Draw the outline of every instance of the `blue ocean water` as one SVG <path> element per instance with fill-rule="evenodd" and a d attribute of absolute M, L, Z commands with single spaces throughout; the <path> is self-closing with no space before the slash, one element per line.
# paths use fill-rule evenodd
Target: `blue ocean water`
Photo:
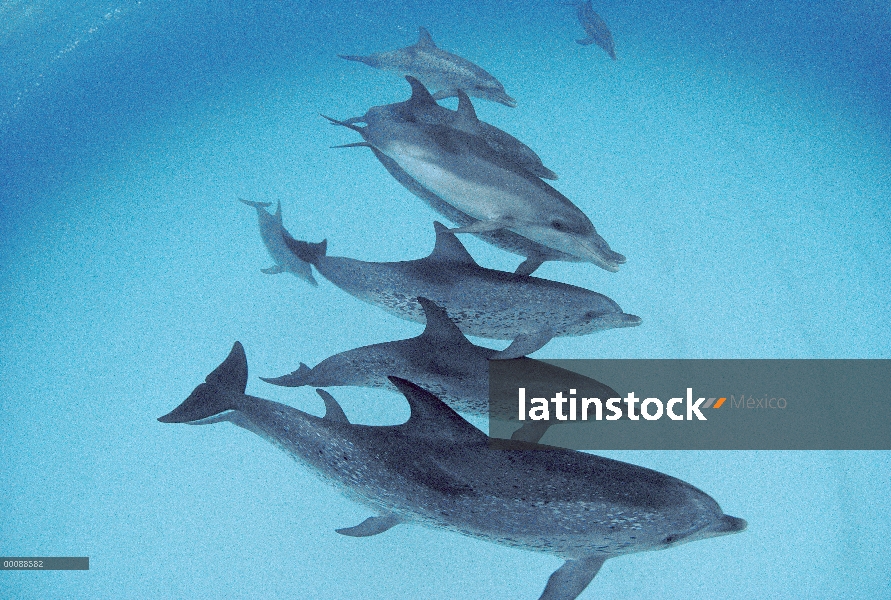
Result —
<path fill-rule="evenodd" d="M 154 420 L 181 402 L 239 339 L 246 346 L 251 373 L 248 392 L 321 414 L 323 405 L 311 390 L 274 388 L 258 381 L 356 346 L 417 335 L 421 328 L 350 297 L 323 280 L 316 289 L 288 275 L 260 274 L 271 263 L 258 237 L 255 212 L 235 200 L 282 201 L 286 227 L 299 239 L 328 239 L 331 254 L 384 262 L 426 256 L 433 243 L 434 213 L 391 179 L 367 150 L 331 150 L 357 136 L 326 124 L 319 112 L 344 119 L 409 96 L 401 79 L 336 57 L 409 46 L 423 24 L 440 46 L 480 64 L 503 81 L 517 108 L 476 101 L 478 116 L 526 141 L 560 177 L 555 186 L 588 213 L 598 230 L 629 261 L 614 275 L 585 264 L 547 263 L 536 275 L 598 290 L 644 320 L 640 327 L 553 341 L 535 356 L 554 358 L 891 358 L 891 45 L 891 9 L 884 2 L 600 3 L 594 7 L 611 26 L 619 60 L 574 42 L 584 36 L 572 9 L 557 2 L 182 2 L 0 2 L 0 451 L 0 556 L 90 556 L 89 572 L 1 572 L 0 596 L 7 598 L 537 598 L 559 559 L 414 526 L 402 526 L 368 539 L 345 538 L 333 532 L 370 515 L 258 437 L 231 426 L 175 427 Z M 581 598 L 891 598 L 891 454 L 883 452 L 614 452 L 609 455 L 690 481 L 750 525 L 745 533 L 608 561 Z M 383 391 L 333 389 L 352 422 L 399 423 L 409 415 L 403 399 Z M 512 270 L 520 259 L 468 238 L 469 251 L 485 266 Z"/>

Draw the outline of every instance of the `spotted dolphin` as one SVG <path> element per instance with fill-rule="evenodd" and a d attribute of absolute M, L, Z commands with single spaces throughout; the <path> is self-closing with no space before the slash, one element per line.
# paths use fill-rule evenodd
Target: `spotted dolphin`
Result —
<path fill-rule="evenodd" d="M 453 230 L 457 232 L 478 233 L 507 230 L 548 248 L 597 265 L 615 273 L 626 258 L 613 251 L 581 210 L 562 194 L 502 152 L 494 150 L 483 138 L 445 124 L 420 122 L 413 116 L 436 103 L 425 87 L 415 80 L 410 80 L 412 95 L 408 102 L 409 110 L 395 111 L 389 106 L 371 108 L 363 117 L 335 122 L 360 133 L 366 143 L 396 163 L 410 179 L 449 205 L 478 222 Z M 360 120 L 368 123 L 363 127 L 354 124 Z"/>
<path fill-rule="evenodd" d="M 261 238 L 269 253 L 276 263 L 272 267 L 261 269 L 264 274 L 276 274 L 284 272 L 289 272 L 315 286 L 319 285 L 313 276 L 311 266 L 295 256 L 284 243 L 283 235 L 284 230 L 280 201 L 274 216 L 266 210 L 272 203 L 250 201 L 238 199 L 243 203 L 256 209 L 258 217 Z"/>
<path fill-rule="evenodd" d="M 377 306 L 401 318 L 421 323 L 425 322 L 423 310 L 417 298 L 428 298 L 445 309 L 449 317 L 464 334 L 488 338 L 513 340 L 508 347 L 493 357 L 501 359 L 518 358 L 540 349 L 554 337 L 583 335 L 611 328 L 637 326 L 642 321 L 639 317 L 624 313 L 617 303 L 602 294 L 568 284 L 485 268 L 477 264 L 454 234 L 437 221 L 435 248 L 429 256 L 418 260 L 377 263 L 327 255 L 327 242 L 309 243 L 285 236 L 285 243 L 300 259 L 313 265 L 320 274 L 336 286 L 359 299 Z"/>
<path fill-rule="evenodd" d="M 408 421 L 396 426 L 369 426 L 350 423 L 341 407 L 331 395 L 319 389 L 327 410 L 320 418 L 291 407 L 245 394 L 248 372 L 244 349 L 237 341 L 227 359 L 175 409 L 157 420 L 166 423 L 207 424 L 228 421 L 267 439 L 375 513 L 357 525 L 335 530 L 344 536 L 365 537 L 380 534 L 402 523 L 419 524 L 517 548 L 550 554 L 566 561 L 550 577 L 539 600 L 573 600 L 587 587 L 607 559 L 625 554 L 670 548 L 687 542 L 739 532 L 747 528 L 744 520 L 724 514 L 716 500 L 688 483 L 653 470 L 581 452 L 506 440 L 495 450 L 486 435 L 473 427 L 433 394 L 408 381 L 394 377 L 391 382 L 405 395 L 411 409 Z"/>
<path fill-rule="evenodd" d="M 388 377 L 395 376 L 410 380 L 432 392 L 458 412 L 481 416 L 490 415 L 489 391 L 489 359 L 497 354 L 496 350 L 472 344 L 449 318 L 445 310 L 426 298 L 418 298 L 426 317 L 425 329 L 418 337 L 364 346 L 333 355 L 312 368 L 303 363 L 290 374 L 274 378 L 261 377 L 262 381 L 285 387 L 312 386 L 316 387 L 353 386 L 398 390 Z M 619 397 L 618 393 L 600 382 L 534 359 L 523 358 L 524 371 L 551 382 L 560 382 L 569 387 L 584 389 L 587 396 L 603 398 Z M 538 443 L 550 424 L 530 420 L 512 434 L 512 438 Z M 496 418 L 517 420 L 516 412 L 512 407 L 509 414 L 495 414 Z"/>
<path fill-rule="evenodd" d="M 603 49 L 613 60 L 617 59 L 612 35 L 605 21 L 593 10 L 592 1 L 588 0 L 586 2 L 577 4 L 577 18 L 587 34 L 587 38 L 577 40 L 577 44 L 588 45 L 595 43 Z"/>
<path fill-rule="evenodd" d="M 489 100 L 511 107 L 516 107 L 516 101 L 506 93 L 504 87 L 497 79 L 480 67 L 461 57 L 444 51 L 437 47 L 428 31 L 423 27 L 419 27 L 419 38 L 416 44 L 397 50 L 372 54 L 367 56 L 339 55 L 343 59 L 360 62 L 376 68 L 406 75 L 412 75 L 429 87 L 438 90 L 435 98 L 440 99 L 456 96 L 458 90 L 463 90 L 471 96 Z"/>

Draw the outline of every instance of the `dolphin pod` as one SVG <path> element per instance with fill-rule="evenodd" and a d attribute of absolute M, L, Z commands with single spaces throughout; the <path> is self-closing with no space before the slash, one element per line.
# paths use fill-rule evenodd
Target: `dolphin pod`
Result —
<path fill-rule="evenodd" d="M 525 153 L 519 162 L 517 146 L 511 142 L 507 153 L 479 134 L 482 126 L 456 127 L 442 118 L 426 122 L 418 118 L 418 114 L 440 114 L 432 108 L 436 100 L 420 82 L 410 79 L 412 96 L 407 102 L 371 108 L 364 116 L 342 121 L 331 121 L 359 132 L 365 143 L 391 160 L 416 184 L 475 221 L 453 232 L 480 233 L 507 230 L 550 250 L 574 257 L 578 261 L 591 262 L 608 271 L 615 272 L 626 260 L 624 256 L 612 250 L 585 214 L 566 197 L 529 170 Z M 454 120 L 473 123 L 476 118 L 466 109 Z M 356 122 L 366 122 L 363 128 Z"/>
<path fill-rule="evenodd" d="M 577 451 L 541 447 L 521 441 L 504 441 L 499 449 L 491 449 L 488 437 L 468 423 L 432 393 L 404 379 L 391 376 L 390 381 L 407 398 L 411 413 L 407 422 L 394 426 L 364 426 L 350 423 L 341 407 L 329 393 L 318 390 L 326 405 L 325 417 L 316 417 L 291 407 L 245 394 L 248 372 L 244 348 L 236 341 L 227 359 L 174 410 L 158 419 L 164 423 L 206 424 L 228 421 L 269 440 L 322 477 L 366 504 L 374 514 L 357 525 L 335 530 L 344 536 L 365 537 L 380 534 L 404 522 L 446 530 L 503 545 L 555 555 L 566 562 L 550 576 L 540 600 L 573 600 L 586 588 L 607 559 L 625 554 L 669 548 L 687 542 L 739 532 L 746 528 L 746 521 L 724 514 L 715 500 L 690 484 L 656 471 Z"/>
<path fill-rule="evenodd" d="M 444 51 L 437 47 L 428 31 L 423 27 L 419 27 L 419 38 L 416 44 L 398 50 L 372 54 L 368 56 L 338 55 L 343 59 L 360 62 L 372 67 L 405 75 L 412 75 L 430 87 L 437 89 L 436 98 L 442 99 L 454 96 L 461 90 L 468 95 L 500 103 L 510 107 L 516 106 L 516 101 L 506 93 L 503 85 L 494 77 L 480 67 L 463 58 Z"/>
<path fill-rule="evenodd" d="M 637 326 L 642 321 L 639 317 L 624 313 L 617 303 L 602 294 L 564 283 L 490 269 L 478 265 L 454 234 L 436 222 L 436 245 L 428 257 L 409 261 L 377 263 L 327 255 L 327 242 L 309 243 L 287 236 L 284 241 L 299 259 L 313 265 L 320 274 L 336 286 L 359 299 L 377 306 L 403 319 L 424 323 L 424 314 L 417 297 L 428 298 L 445 309 L 458 328 L 467 335 L 512 341 L 509 347 L 491 357 L 501 359 L 517 358 L 539 350 L 554 337 L 583 335 L 607 329 Z"/>
<path fill-rule="evenodd" d="M 240 200 L 257 211 L 261 239 L 275 264 L 263 273 L 289 272 L 316 286 L 313 269 L 347 293 L 425 327 L 420 336 L 355 348 L 330 356 L 311 368 L 302 362 L 292 373 L 262 380 L 285 388 L 353 386 L 388 389 L 402 393 L 411 407 L 408 422 L 390 427 L 353 424 L 330 393 L 317 389 L 326 406 L 321 418 L 288 406 L 246 394 L 248 366 L 244 348 L 236 341 L 228 357 L 175 409 L 158 419 L 162 423 L 208 424 L 230 422 L 274 443 L 326 480 L 369 507 L 374 514 L 359 524 L 335 530 L 352 538 L 379 535 L 402 523 L 421 524 L 508 546 L 550 554 L 565 561 L 549 578 L 538 600 L 574 600 L 585 590 L 607 559 L 629 553 L 670 548 L 684 543 L 743 531 L 747 522 L 724 514 L 715 500 L 691 485 L 663 473 L 590 454 L 538 444 L 550 423 L 530 421 L 512 433 L 512 440 L 493 440 L 456 413 L 515 419 L 488 407 L 490 359 L 517 360 L 531 383 L 559 382 L 599 397 L 619 397 L 608 385 L 527 357 L 555 338 L 641 324 L 640 318 L 623 312 L 616 302 L 591 290 L 530 276 L 545 261 L 591 262 L 610 272 L 626 261 L 598 235 L 587 215 L 543 180 L 558 178 L 529 146 L 477 117 L 470 96 L 516 106 L 499 81 L 471 62 L 438 49 L 423 26 L 417 44 L 390 52 L 342 58 L 405 74 L 413 93 L 407 101 L 370 108 L 362 117 L 328 121 L 361 133 L 363 141 L 344 146 L 366 146 L 397 181 L 459 227 L 451 230 L 435 222 L 436 242 L 430 256 L 410 261 L 375 263 L 327 255 L 327 244 L 295 240 L 284 227 L 280 202 L 274 215 L 266 211 L 271 204 Z M 468 233 L 525 258 L 514 274 L 482 267 L 471 257 L 454 233 Z M 597 44 L 616 59 L 610 30 L 588 2 L 574 4 L 587 36 L 579 44 Z M 472 344 L 466 335 L 511 341 L 500 351 Z M 438 105 L 437 99 L 458 97 L 457 111 Z"/>

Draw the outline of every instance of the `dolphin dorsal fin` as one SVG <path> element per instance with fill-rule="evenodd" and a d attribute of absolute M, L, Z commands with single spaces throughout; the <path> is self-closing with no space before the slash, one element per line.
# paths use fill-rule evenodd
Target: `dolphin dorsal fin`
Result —
<path fill-rule="evenodd" d="M 455 262 L 468 265 L 479 266 L 456 236 L 448 230 L 446 226 L 439 222 L 434 222 L 434 226 L 436 234 L 436 240 L 434 249 L 427 259 L 430 260 L 448 262 Z"/>
<path fill-rule="evenodd" d="M 415 105 L 437 104 L 434 98 L 430 93 L 428 89 L 417 79 L 410 75 L 406 75 L 405 78 L 409 83 L 412 89 L 412 94 L 408 102 Z"/>
<path fill-rule="evenodd" d="M 416 46 L 420 48 L 424 48 L 433 49 L 437 48 L 428 30 L 422 26 L 419 26 L 419 38 Z"/>
<path fill-rule="evenodd" d="M 408 421 L 399 427 L 417 431 L 426 435 L 433 434 L 438 437 L 448 437 L 454 440 L 472 440 L 481 438 L 486 439 L 485 435 L 465 420 L 435 395 L 411 382 L 398 377 L 390 376 L 388 378 L 406 398 L 410 406 L 411 413 Z"/>
<path fill-rule="evenodd" d="M 440 342 L 448 342 L 452 344 L 471 344 L 461 331 L 449 317 L 446 311 L 431 300 L 419 296 L 418 301 L 424 310 L 426 318 L 426 327 L 420 337 L 428 339 L 434 339 Z"/>
<path fill-rule="evenodd" d="M 459 102 L 457 109 L 458 116 L 471 122 L 476 122 L 478 119 L 475 110 L 469 97 L 463 90 L 459 89 L 456 92 Z"/>
<path fill-rule="evenodd" d="M 283 224 L 281 205 L 281 203 L 279 200 L 274 216 L 276 220 L 280 225 Z"/>
<path fill-rule="evenodd" d="M 322 389 L 317 389 L 316 391 L 325 403 L 326 411 L 323 419 L 337 422 L 348 423 L 349 422 L 342 408 L 330 393 Z"/>

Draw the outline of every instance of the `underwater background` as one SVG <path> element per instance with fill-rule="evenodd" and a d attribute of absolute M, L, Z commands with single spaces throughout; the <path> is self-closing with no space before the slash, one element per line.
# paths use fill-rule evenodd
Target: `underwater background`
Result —
<path fill-rule="evenodd" d="M 394 317 L 321 281 L 317 289 L 287 274 L 268 276 L 259 271 L 273 264 L 259 238 L 255 212 L 236 198 L 282 203 L 285 225 L 297 239 L 329 240 L 329 254 L 382 262 L 420 258 L 432 249 L 434 213 L 391 178 L 367 149 L 329 149 L 357 139 L 318 116 L 351 117 L 410 95 L 400 77 L 336 58 L 407 47 L 424 25 L 439 46 L 475 62 L 500 79 L 518 107 L 474 101 L 478 116 L 527 142 L 560 177 L 554 186 L 579 206 L 627 263 L 614 275 L 589 264 L 546 263 L 535 275 L 595 289 L 643 319 L 642 326 L 553 341 L 534 356 L 549 358 L 891 358 L 891 6 L 886 2 L 599 2 L 594 7 L 613 30 L 618 62 L 596 47 L 575 44 L 584 35 L 572 8 L 555 1 L 125 2 L 0 1 L 0 556 L 90 556 L 89 572 L 0 572 L 0 598 L 537 598 L 560 559 L 417 526 L 402 526 L 370 539 L 344 538 L 333 529 L 355 525 L 370 514 L 264 440 L 228 424 L 176 428 L 155 421 L 180 403 L 240 339 L 248 352 L 250 393 L 321 414 L 324 406 L 311 388 L 280 389 L 258 381 L 357 346 L 415 336 L 423 327 Z M 891 598 L 891 452 L 801 452 L 611 452 L 602 454 L 665 472 L 699 487 L 750 526 L 741 534 L 610 560 L 580 598 Z M 331 389 L 353 423 L 394 424 L 408 418 L 407 402 L 397 394 L 354 388 Z M 482 265 L 512 271 L 521 259 L 465 235 L 461 238 Z"/>

